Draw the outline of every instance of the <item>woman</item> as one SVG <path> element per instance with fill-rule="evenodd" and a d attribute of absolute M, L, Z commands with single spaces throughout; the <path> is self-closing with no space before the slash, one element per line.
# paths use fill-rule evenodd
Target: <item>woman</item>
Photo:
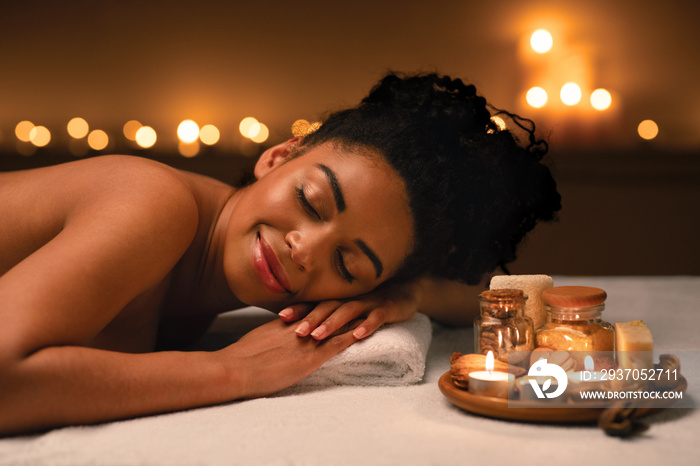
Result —
<path fill-rule="evenodd" d="M 474 291 L 454 280 L 477 286 L 485 275 L 515 258 L 515 246 L 539 219 L 549 220 L 559 208 L 559 197 L 549 171 L 539 161 L 544 152 L 529 129 L 527 147 L 520 147 L 510 132 L 499 130 L 491 120 L 485 100 L 460 81 L 434 75 L 406 77 L 387 75 L 358 107 L 331 115 L 317 131 L 305 137 L 291 139 L 264 152 L 255 168 L 256 183 L 240 189 L 139 158 L 107 156 L 29 171 L 0 174 L 0 380 L 0 433 L 13 433 L 69 424 L 88 423 L 199 406 L 274 393 L 300 380 L 337 353 L 385 323 L 408 319 L 419 309 L 447 322 L 466 323 L 473 317 L 463 311 Z M 216 352 L 180 352 L 169 350 L 202 334 L 218 313 L 253 304 L 279 312 L 281 318 L 254 330 L 236 343 Z"/>

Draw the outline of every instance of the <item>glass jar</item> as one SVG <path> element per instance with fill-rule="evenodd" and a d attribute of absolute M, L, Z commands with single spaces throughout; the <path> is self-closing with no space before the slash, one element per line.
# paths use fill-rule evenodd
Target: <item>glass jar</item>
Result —
<path fill-rule="evenodd" d="M 585 357 L 592 352 L 612 352 L 614 348 L 614 331 L 612 325 L 602 319 L 601 315 L 605 307 L 606 292 L 599 288 L 583 286 L 561 286 L 547 289 L 543 291 L 542 298 L 545 304 L 546 318 L 545 323 L 537 330 L 536 339 L 537 347 L 545 347 L 553 350 L 570 351 L 575 363 L 575 370 L 583 370 Z"/>
<path fill-rule="evenodd" d="M 514 289 L 486 290 L 479 295 L 480 315 L 474 320 L 475 343 L 475 352 L 486 355 L 491 350 L 497 360 L 513 365 L 526 364 L 529 357 L 529 352 L 534 349 L 534 329 L 532 319 L 523 315 L 523 310 L 527 297 L 522 290 Z"/>

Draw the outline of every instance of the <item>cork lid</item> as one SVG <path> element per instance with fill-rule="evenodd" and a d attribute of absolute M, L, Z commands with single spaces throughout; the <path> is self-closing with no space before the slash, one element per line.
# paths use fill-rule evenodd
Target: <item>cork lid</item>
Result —
<path fill-rule="evenodd" d="M 546 289 L 542 292 L 542 299 L 548 304 L 552 306 L 563 307 L 573 307 L 594 306 L 599 305 L 605 302 L 607 295 L 605 291 L 599 288 L 584 286 L 559 286 Z"/>
<path fill-rule="evenodd" d="M 488 290 L 484 291 L 479 295 L 482 300 L 497 301 L 506 301 L 521 300 L 528 299 L 523 290 L 517 289 L 495 289 L 493 290 Z"/>

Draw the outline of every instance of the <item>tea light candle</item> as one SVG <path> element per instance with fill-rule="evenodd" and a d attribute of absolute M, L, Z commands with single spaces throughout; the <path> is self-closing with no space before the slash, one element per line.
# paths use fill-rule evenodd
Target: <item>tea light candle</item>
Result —
<path fill-rule="evenodd" d="M 493 352 L 489 351 L 486 357 L 485 367 L 485 371 L 476 371 L 469 373 L 469 378 L 468 389 L 471 394 L 481 396 L 494 397 L 507 399 L 513 392 L 514 382 L 514 375 L 509 373 L 494 371 L 494 359 Z"/>
<path fill-rule="evenodd" d="M 584 360 L 585 371 L 567 373 L 568 382 L 567 389 L 568 394 L 577 400 L 581 399 L 580 393 L 584 391 L 605 391 L 607 384 L 606 385 L 607 380 L 604 380 L 604 373 L 599 371 L 594 371 L 594 363 L 591 356 L 587 355 Z"/>

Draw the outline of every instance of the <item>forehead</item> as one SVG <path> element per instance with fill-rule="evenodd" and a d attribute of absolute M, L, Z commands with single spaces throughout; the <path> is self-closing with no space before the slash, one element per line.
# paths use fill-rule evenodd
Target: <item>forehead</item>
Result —
<path fill-rule="evenodd" d="M 396 171 L 378 154 L 369 150 L 340 149 L 330 144 L 324 144 L 310 149 L 302 155 L 289 162 L 295 164 L 306 176 L 322 185 L 330 192 L 332 184 L 326 168 L 334 174 L 345 202 L 345 209 L 339 219 L 346 233 L 356 235 L 375 251 L 385 264 L 389 275 L 395 271 L 403 260 L 412 251 L 413 235 L 413 222 L 404 181 Z"/>

